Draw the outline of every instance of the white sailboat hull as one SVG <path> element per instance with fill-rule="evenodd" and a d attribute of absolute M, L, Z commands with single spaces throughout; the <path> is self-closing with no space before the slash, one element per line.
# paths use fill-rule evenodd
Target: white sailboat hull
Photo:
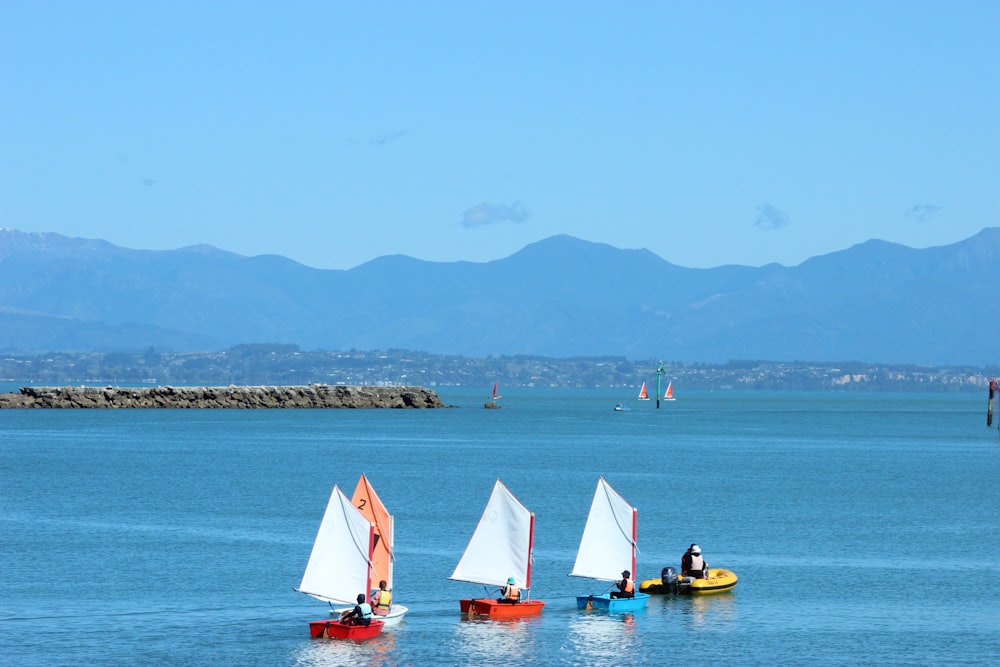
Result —
<path fill-rule="evenodd" d="M 382 621 L 386 627 L 399 624 L 403 619 L 408 610 L 407 606 L 392 604 L 388 614 L 384 616 L 373 615 L 373 619 Z M 330 610 L 330 615 L 339 617 L 342 612 L 352 609 L 353 608 L 349 607 Z"/>

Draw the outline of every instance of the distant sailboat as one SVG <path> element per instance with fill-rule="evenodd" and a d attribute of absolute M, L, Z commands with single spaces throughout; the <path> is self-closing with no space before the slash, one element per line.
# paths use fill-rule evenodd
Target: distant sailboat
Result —
<path fill-rule="evenodd" d="M 676 400 L 673 394 L 672 386 L 672 382 L 668 382 L 668 385 L 664 397 L 665 400 L 670 401 Z"/>
<path fill-rule="evenodd" d="M 495 409 L 501 406 L 496 402 L 502 398 L 502 396 L 498 395 L 498 382 L 495 382 L 492 391 L 492 395 L 488 401 L 484 405 L 485 408 Z"/>
<path fill-rule="evenodd" d="M 647 387 L 645 382 L 643 382 L 638 396 L 638 400 L 650 400 L 647 391 Z"/>

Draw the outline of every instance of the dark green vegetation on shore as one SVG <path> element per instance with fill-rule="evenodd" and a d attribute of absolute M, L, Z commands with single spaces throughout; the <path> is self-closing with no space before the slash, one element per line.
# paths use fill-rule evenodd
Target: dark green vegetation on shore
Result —
<path fill-rule="evenodd" d="M 655 392 L 657 360 L 630 360 L 623 357 L 584 357 L 563 359 L 524 355 L 477 358 L 453 355 L 438 355 L 402 350 L 372 351 L 302 351 L 297 345 L 239 345 L 221 352 L 189 353 L 160 353 L 151 348 L 142 353 L 54 353 L 44 355 L 0 358 L 0 381 L 20 385 L 162 385 L 185 386 L 268 385 L 286 386 L 315 384 L 364 386 L 405 385 L 426 387 L 445 386 L 483 386 L 485 393 L 496 379 L 505 387 L 635 388 L 645 380 Z M 669 379 L 674 382 L 675 391 L 713 389 L 966 392 L 987 391 L 988 378 L 1000 376 L 1000 366 L 969 367 L 963 366 L 939 367 L 851 362 L 835 363 L 736 361 L 720 364 L 663 362 L 663 389 Z"/>

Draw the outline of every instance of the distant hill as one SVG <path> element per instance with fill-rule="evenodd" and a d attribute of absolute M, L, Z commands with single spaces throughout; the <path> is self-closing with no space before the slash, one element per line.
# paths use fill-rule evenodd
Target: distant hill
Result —
<path fill-rule="evenodd" d="M 33 354 L 54 351 L 203 351 L 250 343 L 288 343 L 307 349 L 411 349 L 430 353 L 478 356 L 523 354 L 556 357 L 619 355 L 629 358 L 718 363 L 733 359 L 834 361 L 859 360 L 883 363 L 980 364 L 994 361 L 1000 322 L 996 297 L 1000 284 L 1000 228 L 989 228 L 957 244 L 920 250 L 874 240 L 792 266 L 685 268 L 672 264 L 645 250 L 625 250 L 559 235 L 535 243 L 508 257 L 487 263 L 427 262 L 400 255 L 382 257 L 347 271 L 313 269 L 279 256 L 245 257 L 203 245 L 169 251 L 127 250 L 102 241 L 0 229 L 0 353 Z"/>

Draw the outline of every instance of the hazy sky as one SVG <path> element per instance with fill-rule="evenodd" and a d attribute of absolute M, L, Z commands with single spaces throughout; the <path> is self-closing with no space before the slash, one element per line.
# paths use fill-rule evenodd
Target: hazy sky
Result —
<path fill-rule="evenodd" d="M 310 1 L 4 0 L 0 5 L 0 226 L 110 241 L 129 248 L 170 249 L 205 243 L 245 255 L 279 254 L 316 268 L 350 268 L 378 256 L 400 253 L 432 261 L 496 260 L 540 239 L 563 233 L 621 248 L 645 248 L 680 266 L 787 264 L 877 238 L 919 248 L 954 243 L 1000 222 L 1000 1 L 847 0 L 638 2 L 474 1 Z"/>

